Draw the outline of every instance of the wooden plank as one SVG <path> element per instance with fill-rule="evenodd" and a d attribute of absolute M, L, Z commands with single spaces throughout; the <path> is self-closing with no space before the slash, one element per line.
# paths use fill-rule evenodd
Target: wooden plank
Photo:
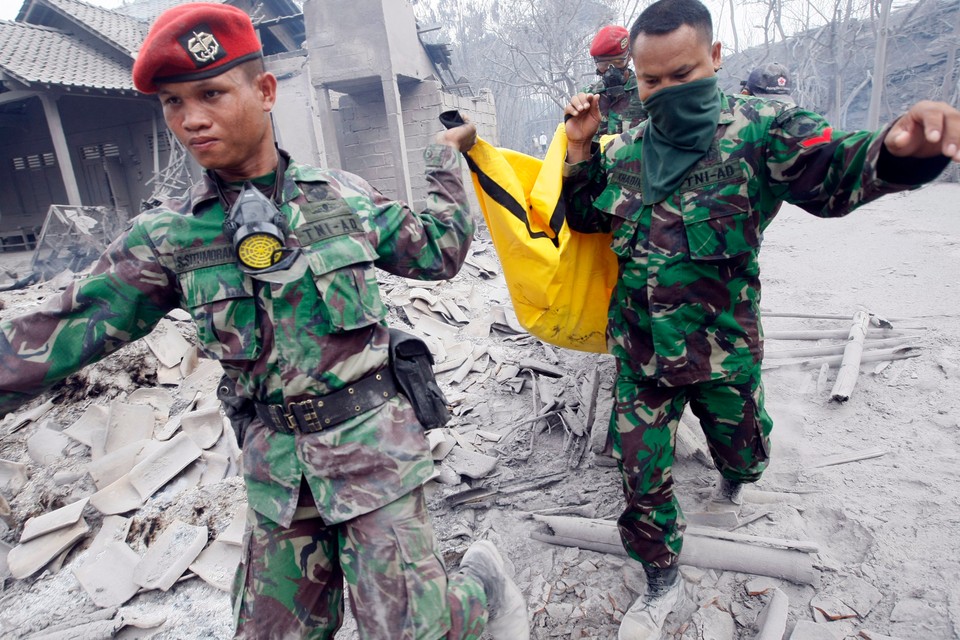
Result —
<path fill-rule="evenodd" d="M 834 339 L 846 339 L 849 335 L 849 330 L 840 329 L 838 330 L 794 330 L 764 331 L 764 338 L 767 340 L 811 340 Z M 898 329 L 892 330 L 882 329 L 872 333 L 876 338 L 887 338 L 913 336 L 918 335 L 916 331 L 910 331 Z"/>
<path fill-rule="evenodd" d="M 844 402 L 848 400 L 854 389 L 858 379 L 864 343 L 869 326 L 870 316 L 865 310 L 855 312 L 843 354 L 840 367 L 831 394 L 831 400 L 838 402 Z"/>
<path fill-rule="evenodd" d="M 791 367 L 821 367 L 824 363 L 832 366 L 841 364 L 843 356 L 836 355 L 804 359 L 776 360 L 762 363 L 762 370 Z M 920 356 L 920 351 L 911 347 L 899 347 L 901 348 L 889 349 L 870 350 L 863 352 L 860 363 L 876 362 L 906 359 Z"/>
<path fill-rule="evenodd" d="M 688 526 L 686 532 L 687 534 L 758 545 L 789 549 L 810 553 L 819 553 L 820 548 L 816 542 L 794 540 L 750 535 L 706 527 L 694 526 Z"/>
<path fill-rule="evenodd" d="M 831 466 L 880 457 L 887 453 L 887 449 L 877 448 L 866 450 L 858 452 L 848 453 L 829 456 L 812 465 L 812 468 L 821 468 Z"/>

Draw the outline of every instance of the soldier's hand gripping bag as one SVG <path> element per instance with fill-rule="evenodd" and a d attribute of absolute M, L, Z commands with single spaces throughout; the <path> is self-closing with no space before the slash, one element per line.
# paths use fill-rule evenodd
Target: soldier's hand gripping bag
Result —
<path fill-rule="evenodd" d="M 252 421 L 255 415 L 255 411 L 252 402 L 235 394 L 235 384 L 228 376 L 224 375 L 220 380 L 217 386 L 217 396 L 221 403 L 225 414 L 229 420 L 237 439 L 237 443 L 242 449 L 244 432 Z"/>
<path fill-rule="evenodd" d="M 390 332 L 390 365 L 397 385 L 413 406 L 418 420 L 425 429 L 441 428 L 451 419 L 445 398 L 437 383 L 433 369 L 433 357 L 425 343 L 417 337 L 391 327 Z"/>

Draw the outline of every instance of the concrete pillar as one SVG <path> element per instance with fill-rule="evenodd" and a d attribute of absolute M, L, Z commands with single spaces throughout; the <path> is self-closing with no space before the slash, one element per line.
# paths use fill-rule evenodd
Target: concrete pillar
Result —
<path fill-rule="evenodd" d="M 318 116 L 320 125 L 321 150 L 320 148 L 321 163 L 323 167 L 342 169 L 339 147 L 336 133 L 337 129 L 337 124 L 334 117 L 329 89 L 323 85 L 316 86 Z"/>
<path fill-rule="evenodd" d="M 409 164 L 407 160 L 407 148 L 403 122 L 403 115 L 398 84 L 395 76 L 384 74 L 381 78 L 388 129 L 390 134 L 391 151 L 396 173 L 397 194 L 399 199 L 409 203 L 413 202 L 413 195 L 409 173 Z"/>
<path fill-rule="evenodd" d="M 67 196 L 68 204 L 75 206 L 82 206 L 81 197 L 66 138 L 56 103 L 56 99 L 44 93 L 37 94 L 42 103 L 48 126 Z"/>

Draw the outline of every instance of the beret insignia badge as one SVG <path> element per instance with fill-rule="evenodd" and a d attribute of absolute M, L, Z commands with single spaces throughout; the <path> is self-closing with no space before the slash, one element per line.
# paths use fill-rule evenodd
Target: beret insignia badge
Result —
<path fill-rule="evenodd" d="M 196 66 L 200 69 L 225 57 L 227 53 L 206 24 L 202 24 L 180 37 L 179 42 L 188 53 Z"/>

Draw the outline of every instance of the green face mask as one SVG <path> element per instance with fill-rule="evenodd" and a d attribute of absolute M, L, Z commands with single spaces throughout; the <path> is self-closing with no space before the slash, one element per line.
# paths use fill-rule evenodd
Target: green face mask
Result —
<path fill-rule="evenodd" d="M 715 75 L 707 78 L 661 89 L 642 103 L 648 112 L 649 120 L 643 138 L 642 183 L 644 204 L 653 204 L 667 198 L 681 183 L 692 166 L 702 158 L 709 148 L 715 136 L 720 112 L 720 96 Z"/>

